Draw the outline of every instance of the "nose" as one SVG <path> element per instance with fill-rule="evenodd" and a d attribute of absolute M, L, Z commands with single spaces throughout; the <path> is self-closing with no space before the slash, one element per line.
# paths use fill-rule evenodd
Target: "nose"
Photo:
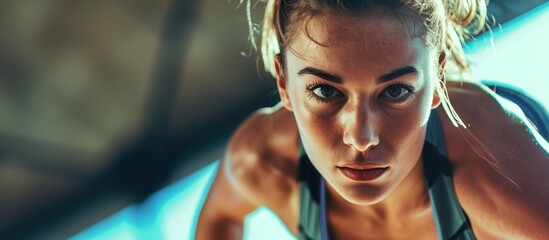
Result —
<path fill-rule="evenodd" d="M 354 147 L 358 151 L 363 152 L 379 144 L 378 128 L 376 127 L 376 123 L 375 114 L 366 107 L 360 107 L 353 110 L 348 111 L 342 118 L 342 122 L 344 126 L 343 142 L 347 145 Z"/>

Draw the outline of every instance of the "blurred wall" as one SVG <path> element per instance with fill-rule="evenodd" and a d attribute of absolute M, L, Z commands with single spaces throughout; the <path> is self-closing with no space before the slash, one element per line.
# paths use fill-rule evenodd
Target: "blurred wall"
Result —
<path fill-rule="evenodd" d="M 55 212 L 51 207 L 60 207 L 59 202 L 69 202 L 98 181 L 104 181 L 104 172 L 110 169 L 119 151 L 137 139 L 145 121 L 151 95 L 151 86 L 155 85 L 154 73 L 166 17 L 171 1 L 130 1 L 6 0 L 0 2 L 0 233 L 27 226 L 32 230 L 34 226 L 30 221 Z M 272 83 L 265 79 L 256 81 L 255 58 L 242 57 L 241 52 L 249 52 L 246 21 L 243 8 L 237 9 L 238 1 L 200 1 L 189 45 L 184 47 L 178 96 L 168 129 L 175 142 L 171 146 L 183 148 L 203 136 L 200 143 L 206 144 L 216 138 L 216 131 L 228 132 L 233 126 L 224 126 L 223 119 L 236 123 L 259 103 L 255 100 L 271 90 Z M 251 104 L 248 110 L 241 110 L 240 104 Z M 162 160 L 154 159 L 155 164 L 162 164 Z M 224 116 L 235 111 L 241 113 Z M 256 21 L 262 17 L 255 14 Z M 184 164 L 184 155 L 179 161 Z"/>

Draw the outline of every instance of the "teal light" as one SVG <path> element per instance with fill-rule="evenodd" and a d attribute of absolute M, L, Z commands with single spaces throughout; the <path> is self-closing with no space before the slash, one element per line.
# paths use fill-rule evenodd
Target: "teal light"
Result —
<path fill-rule="evenodd" d="M 537 7 L 529 12 L 514 19 L 502 26 L 502 28 L 494 28 L 492 33 L 487 32 L 480 36 L 474 41 L 469 42 L 465 47 L 465 51 L 471 62 L 473 75 L 476 80 L 489 80 L 503 83 L 517 87 L 527 93 L 538 101 L 547 108 L 549 108 L 549 99 L 547 91 L 549 90 L 549 75 L 547 72 L 549 65 L 549 1 Z"/>
<path fill-rule="evenodd" d="M 70 238 L 72 240 L 99 239 L 127 240 L 162 239 L 171 240 L 192 239 L 194 232 L 199 212 L 220 162 L 216 161 L 185 178 L 161 190 L 153 195 L 142 204 L 130 206 L 104 220 L 84 231 Z M 278 217 L 269 209 L 265 207 L 261 207 L 246 218 L 244 231 L 245 239 L 295 239 L 283 225 Z"/>
<path fill-rule="evenodd" d="M 73 240 L 96 239 L 185 239 L 190 239 L 193 232 L 195 223 L 200 205 L 205 197 L 211 181 L 219 164 L 219 160 L 200 170 L 170 185 L 154 194 L 142 204 L 130 206 L 113 215 L 71 238 Z"/>

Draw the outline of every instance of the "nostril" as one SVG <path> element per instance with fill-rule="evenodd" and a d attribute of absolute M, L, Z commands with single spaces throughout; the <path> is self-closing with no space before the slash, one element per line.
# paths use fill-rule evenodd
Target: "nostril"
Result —
<path fill-rule="evenodd" d="M 346 134 L 344 134 L 343 141 L 345 144 L 351 146 L 357 150 L 363 152 L 379 144 L 379 137 L 373 132 L 364 133 L 364 132 L 360 133 L 355 131 L 354 133 L 346 132 Z"/>

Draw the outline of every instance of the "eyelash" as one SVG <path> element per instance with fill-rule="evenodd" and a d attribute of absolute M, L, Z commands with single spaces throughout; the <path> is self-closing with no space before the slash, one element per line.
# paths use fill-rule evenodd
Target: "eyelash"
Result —
<path fill-rule="evenodd" d="M 400 99 L 387 99 L 390 101 L 398 104 L 406 101 L 410 96 L 410 95 L 414 94 L 415 90 L 415 88 L 411 85 L 406 83 L 400 82 L 392 85 L 391 85 L 383 90 L 382 95 L 385 94 L 388 89 L 394 87 L 399 87 L 404 89 L 407 91 L 406 96 Z"/>
<path fill-rule="evenodd" d="M 399 87 L 404 89 L 407 91 L 406 96 L 400 99 L 392 99 L 384 97 L 386 99 L 391 102 L 398 104 L 404 102 L 408 99 L 410 95 L 415 93 L 415 88 L 411 85 L 403 82 L 399 82 L 391 85 L 383 90 L 382 94 L 382 98 L 383 96 L 389 88 L 395 87 Z M 314 82 L 306 85 L 306 89 L 308 94 L 308 97 L 313 100 L 318 102 L 325 103 L 333 101 L 333 99 L 331 98 L 322 98 L 317 96 L 314 92 L 314 90 L 320 87 L 326 87 L 335 88 L 331 86 L 330 85 L 319 82 Z M 334 89 L 338 92 L 340 90 Z"/>
<path fill-rule="evenodd" d="M 333 88 L 332 86 L 319 82 L 314 82 L 306 85 L 306 89 L 308 94 L 308 97 L 312 100 L 323 103 L 325 103 L 333 101 L 332 99 L 328 98 L 322 98 L 317 96 L 314 92 L 314 90 L 320 87 L 328 87 Z M 336 91 L 340 91 L 338 90 L 336 89 Z"/>

